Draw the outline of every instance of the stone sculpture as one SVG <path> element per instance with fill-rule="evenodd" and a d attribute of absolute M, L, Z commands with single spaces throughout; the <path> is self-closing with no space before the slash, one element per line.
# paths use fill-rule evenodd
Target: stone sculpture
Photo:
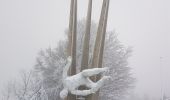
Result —
<path fill-rule="evenodd" d="M 67 97 L 68 93 L 70 93 L 74 95 L 85 96 L 89 95 L 98 91 L 104 84 L 106 82 L 112 78 L 109 76 L 104 76 L 99 80 L 96 82 L 90 81 L 92 80 L 88 77 L 94 76 L 98 74 L 101 74 L 108 71 L 109 69 L 107 67 L 103 68 L 98 68 L 86 69 L 79 73 L 71 76 L 68 76 L 68 72 L 70 65 L 71 67 L 72 59 L 70 55 L 67 59 L 67 63 L 63 70 L 63 79 L 62 77 L 63 85 L 64 88 L 63 89 L 60 93 L 60 97 L 63 99 Z M 81 86 L 85 86 L 90 89 L 84 90 L 79 90 L 77 89 Z"/>

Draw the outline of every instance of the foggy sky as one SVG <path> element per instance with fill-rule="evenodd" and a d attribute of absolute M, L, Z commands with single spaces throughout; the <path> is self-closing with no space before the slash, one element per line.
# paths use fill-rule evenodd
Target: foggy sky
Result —
<path fill-rule="evenodd" d="M 140 95 L 147 94 L 155 97 L 159 97 L 162 85 L 162 83 L 166 94 L 170 94 L 170 86 L 168 86 L 170 83 L 170 65 L 170 25 L 170 0 L 111 0 L 108 21 L 108 26 L 107 30 L 111 30 L 115 29 L 118 33 L 118 37 L 123 44 L 133 47 L 133 53 L 131 58 L 129 59 L 130 65 L 129 65 L 132 69 L 133 76 L 137 78 L 135 93 Z M 60 39 L 63 39 L 65 29 L 68 25 L 70 0 L 0 0 L 0 87 L 2 87 L 5 82 L 17 76 L 19 70 L 24 69 L 28 69 L 32 68 L 35 63 L 35 59 L 39 50 L 44 49 L 50 47 L 55 47 Z M 97 22 L 99 18 L 102 0 L 93 0 L 93 4 L 92 19 Z M 78 0 L 78 19 L 82 19 L 86 16 L 87 4 L 87 0 Z M 159 59 L 162 57 L 162 60 Z"/>

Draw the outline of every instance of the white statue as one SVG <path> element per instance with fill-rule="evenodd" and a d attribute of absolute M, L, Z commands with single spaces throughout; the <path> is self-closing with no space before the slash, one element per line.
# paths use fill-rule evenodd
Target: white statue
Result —
<path fill-rule="evenodd" d="M 99 74 L 100 74 L 109 70 L 108 68 L 96 68 L 83 70 L 83 71 L 77 74 L 72 76 L 68 76 L 67 71 L 68 73 L 69 67 L 70 67 L 72 62 L 72 58 L 70 57 L 68 57 L 66 66 L 64 67 L 63 72 L 63 80 L 62 78 L 64 89 L 60 92 L 60 96 L 63 100 L 66 96 L 67 98 L 68 93 L 74 94 L 75 95 L 86 96 L 90 94 L 94 93 L 100 89 L 104 84 L 106 81 L 111 79 L 111 77 L 109 76 L 103 76 L 100 80 L 95 83 L 96 82 L 91 81 L 89 77 L 92 76 Z M 88 90 L 78 90 L 79 85 L 80 86 L 85 86 L 91 89 Z"/>

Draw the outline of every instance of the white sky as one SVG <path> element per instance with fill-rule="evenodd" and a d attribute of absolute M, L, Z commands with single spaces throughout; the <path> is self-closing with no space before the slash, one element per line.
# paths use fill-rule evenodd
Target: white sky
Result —
<path fill-rule="evenodd" d="M 170 43 L 170 1 L 168 0 L 111 0 L 110 5 L 109 17 L 108 22 L 108 30 L 116 29 L 119 34 L 119 38 L 122 43 L 133 47 L 133 55 L 130 59 L 130 65 L 133 69 L 134 77 L 136 77 L 138 81 L 137 82 L 135 92 L 141 95 L 146 94 L 156 97 L 160 97 L 161 83 L 161 75 L 163 78 L 163 82 L 166 94 L 170 94 L 170 86 L 168 86 L 170 83 L 170 67 Z M 48 46 L 55 47 L 58 41 L 63 38 L 65 28 L 68 26 L 69 12 L 70 0 L 0 0 L 0 88 L 4 82 L 12 78 L 17 76 L 18 71 L 21 69 L 28 69 L 32 67 L 35 63 L 35 59 L 40 49 L 44 49 L 50 47 Z M 92 19 L 98 22 L 102 1 L 103 0 L 93 0 L 93 10 Z M 86 16 L 87 4 L 87 0 L 78 0 L 78 18 L 81 19 Z M 160 57 L 163 57 L 161 65 L 160 63 Z"/>

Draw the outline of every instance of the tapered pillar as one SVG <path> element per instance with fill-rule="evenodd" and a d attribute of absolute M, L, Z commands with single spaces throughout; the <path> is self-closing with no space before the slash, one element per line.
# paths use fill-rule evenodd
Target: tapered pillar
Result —
<path fill-rule="evenodd" d="M 76 48 L 77 32 L 77 0 L 71 0 L 71 4 L 70 15 L 69 30 L 70 33 L 68 34 L 70 34 L 69 41 L 67 41 L 71 43 L 68 43 L 68 47 L 69 51 L 68 49 L 68 55 L 72 57 L 72 63 L 70 67 L 70 71 L 69 74 L 71 75 L 75 75 L 76 73 Z M 69 93 L 67 99 L 65 100 L 76 100 L 76 96 Z"/>
<path fill-rule="evenodd" d="M 102 10 L 101 11 L 99 23 L 97 31 L 97 34 L 94 47 L 93 53 L 92 62 L 91 66 L 94 67 L 99 67 L 97 66 L 98 64 L 99 54 L 100 46 L 101 41 L 100 43 L 102 36 L 102 30 L 104 17 L 106 6 L 106 0 L 103 0 Z"/>
<path fill-rule="evenodd" d="M 99 23 L 97 33 L 95 44 L 93 55 L 92 64 L 93 67 L 97 67 L 101 68 L 102 66 L 103 58 L 104 44 L 106 31 L 107 23 L 108 12 L 109 4 L 109 0 L 103 0 L 103 4 L 101 14 Z M 92 95 L 88 96 L 88 99 L 86 100 L 98 100 L 99 98 L 99 90 L 97 93 Z M 94 81 L 98 81 L 96 80 L 100 79 L 100 76 L 96 76 L 98 77 L 92 77 L 93 82 Z"/>
<path fill-rule="evenodd" d="M 70 12 L 69 25 L 69 29 L 67 37 L 68 36 L 67 52 L 67 55 L 70 56 L 71 56 L 71 51 L 72 39 L 72 35 L 73 21 L 73 12 L 74 4 L 74 0 L 71 0 L 70 7 Z"/>
<path fill-rule="evenodd" d="M 104 26 L 103 24 L 102 34 L 102 38 L 100 47 L 99 56 L 98 67 L 102 67 L 103 63 L 103 59 L 104 47 L 106 33 L 107 23 L 108 15 L 109 5 L 109 1 L 111 0 L 108 0 L 107 3 L 107 5 L 104 19 L 104 24 L 103 22 Z M 93 100 L 99 100 L 99 91 L 98 91 L 95 96 L 94 98 L 96 98 Z M 96 79 L 97 81 L 102 78 L 101 77 L 100 75 L 99 75 L 97 75 Z"/>
<path fill-rule="evenodd" d="M 88 68 L 89 53 L 89 48 L 90 36 L 91 24 L 91 20 L 92 6 L 92 0 L 89 0 L 87 14 L 86 18 L 85 31 L 84 35 L 85 34 L 84 36 L 83 47 L 82 59 L 81 64 L 81 71 Z M 87 89 L 85 86 L 82 86 L 78 89 L 82 90 Z M 86 96 L 85 99 L 87 98 Z"/>
<path fill-rule="evenodd" d="M 74 4 L 73 17 L 73 21 L 72 34 L 72 42 L 71 49 L 72 63 L 71 67 L 72 71 L 71 69 L 71 75 L 75 75 L 76 73 L 76 46 L 77 42 L 76 44 L 77 36 L 77 0 L 74 0 Z"/>
<path fill-rule="evenodd" d="M 90 65 L 91 68 L 98 67 L 97 64 L 98 66 L 99 52 L 100 46 L 100 42 L 102 35 L 102 34 L 101 30 L 103 26 L 103 22 L 104 16 L 106 6 L 106 2 L 107 1 L 103 0 L 102 8 L 99 21 L 97 32 L 95 43 L 93 53 L 91 67 Z M 86 97 L 86 100 L 96 100 L 94 99 L 95 95 L 93 94 L 89 95 Z M 95 81 L 96 77 L 91 77 L 92 80 Z"/>
<path fill-rule="evenodd" d="M 90 35 L 91 23 L 91 19 L 92 5 L 92 0 L 89 0 L 88 9 L 86 20 L 86 25 L 84 39 L 83 47 L 83 51 L 81 65 L 81 70 L 87 69 L 88 67 L 89 53 L 89 47 Z"/>
<path fill-rule="evenodd" d="M 104 20 L 102 31 L 102 37 L 100 47 L 99 56 L 98 67 L 102 67 L 103 59 L 104 46 L 106 33 L 107 23 L 108 16 L 109 4 L 110 0 L 107 0 L 107 4 L 106 9 Z"/>

